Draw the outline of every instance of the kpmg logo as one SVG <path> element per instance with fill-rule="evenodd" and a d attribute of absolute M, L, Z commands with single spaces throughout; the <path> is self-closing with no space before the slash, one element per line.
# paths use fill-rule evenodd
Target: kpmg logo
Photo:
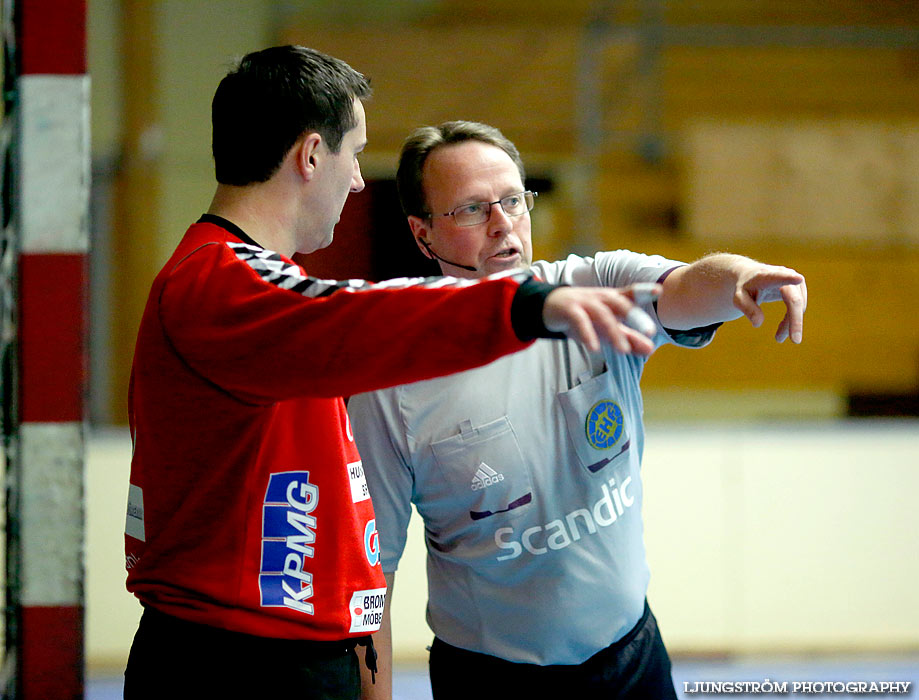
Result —
<path fill-rule="evenodd" d="M 313 580 L 309 560 L 313 558 L 318 526 L 317 518 L 311 514 L 318 504 L 319 488 L 309 482 L 309 471 L 271 474 L 263 505 L 261 568 L 259 579 L 262 607 L 287 607 L 311 615 L 315 612 L 309 600 L 314 595 Z"/>
<path fill-rule="evenodd" d="M 596 449 L 608 449 L 614 446 L 623 433 L 624 418 L 620 407 L 611 400 L 603 400 L 594 405 L 587 414 L 585 429 L 588 441 Z"/>
<path fill-rule="evenodd" d="M 380 558 L 379 537 L 374 518 L 366 523 L 364 535 L 364 541 L 365 551 L 368 561 L 371 566 L 376 566 L 379 562 Z"/>

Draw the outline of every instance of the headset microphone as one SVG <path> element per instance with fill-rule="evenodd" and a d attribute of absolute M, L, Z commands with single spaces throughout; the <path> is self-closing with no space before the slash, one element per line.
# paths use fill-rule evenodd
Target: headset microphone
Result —
<path fill-rule="evenodd" d="M 418 239 L 428 252 L 435 258 L 450 265 L 473 272 L 477 272 L 477 268 L 475 267 L 450 261 L 443 258 L 438 255 L 433 251 L 428 243 L 424 239 L 420 238 Z"/>

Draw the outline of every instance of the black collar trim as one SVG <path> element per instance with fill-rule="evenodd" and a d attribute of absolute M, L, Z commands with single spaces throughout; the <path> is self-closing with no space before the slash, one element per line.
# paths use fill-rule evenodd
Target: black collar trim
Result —
<path fill-rule="evenodd" d="M 239 226 L 224 218 L 216 215 L 205 213 L 200 218 L 197 223 L 210 223 L 218 226 L 226 230 L 237 237 L 245 243 L 264 249 L 264 247 L 258 243 L 245 233 Z"/>

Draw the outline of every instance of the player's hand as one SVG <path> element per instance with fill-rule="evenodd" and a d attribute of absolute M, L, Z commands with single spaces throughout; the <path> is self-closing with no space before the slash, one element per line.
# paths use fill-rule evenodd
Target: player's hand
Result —
<path fill-rule="evenodd" d="M 775 334 L 776 341 L 781 343 L 789 336 L 794 343 L 801 343 L 803 338 L 803 317 L 807 303 L 807 290 L 804 276 L 789 268 L 754 263 L 742 271 L 738 277 L 733 300 L 734 306 L 748 318 L 754 327 L 758 327 L 764 322 L 764 314 L 760 307 L 764 303 L 775 301 L 784 301 L 786 308 L 786 312 Z"/>
<path fill-rule="evenodd" d="M 598 352 L 602 345 L 608 345 L 619 353 L 649 355 L 655 347 L 649 338 L 655 334 L 655 325 L 648 315 L 632 302 L 635 291 L 628 287 L 620 289 L 575 287 L 561 287 L 554 290 L 547 296 L 543 311 L 544 325 L 550 330 L 563 333 L 582 343 L 591 351 Z M 652 285 L 651 294 L 660 293 L 660 285 Z M 648 285 L 641 285 L 642 293 L 648 293 Z M 641 332 L 630 326 L 641 328 Z"/>

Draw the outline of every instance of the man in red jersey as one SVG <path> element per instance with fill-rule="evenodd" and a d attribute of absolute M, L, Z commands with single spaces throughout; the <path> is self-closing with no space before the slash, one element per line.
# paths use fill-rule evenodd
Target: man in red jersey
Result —
<path fill-rule="evenodd" d="M 126 526 L 127 586 L 145 607 L 126 670 L 125 697 L 264 697 L 287 692 L 299 698 L 357 698 L 361 690 L 355 644 L 364 644 L 372 668 L 370 633 L 379 628 L 385 597 L 374 514 L 342 396 L 469 369 L 527 347 L 534 338 L 568 335 L 596 348 L 605 343 L 620 352 L 648 354 L 651 340 L 619 322 L 634 308 L 627 294 L 608 289 L 555 288 L 517 270 L 480 281 L 437 278 L 370 283 L 311 279 L 290 257 L 329 245 L 346 197 L 364 188 L 358 158 L 367 140 L 363 100 L 371 93 L 366 79 L 341 61 L 304 47 L 280 46 L 249 54 L 220 82 L 212 104 L 213 148 L 218 186 L 210 208 L 188 231 L 153 283 L 137 339 L 129 398 L 133 452 Z"/>

